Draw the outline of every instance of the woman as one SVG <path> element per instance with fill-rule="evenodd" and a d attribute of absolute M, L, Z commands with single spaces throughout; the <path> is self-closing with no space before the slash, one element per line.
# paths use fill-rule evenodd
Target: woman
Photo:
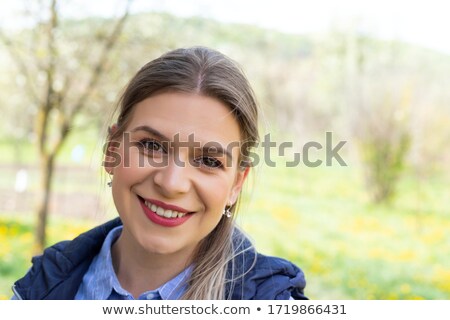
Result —
<path fill-rule="evenodd" d="M 117 123 L 111 126 L 104 166 L 111 179 L 112 196 L 120 217 L 83 234 L 71 241 L 59 243 L 47 249 L 42 256 L 33 259 L 33 268 L 12 287 L 16 298 L 26 299 L 305 299 L 303 292 L 305 281 L 301 270 L 287 260 L 258 254 L 250 242 L 236 226 L 234 220 L 240 192 L 250 170 L 249 153 L 258 141 L 258 112 L 254 94 L 246 78 L 234 62 L 219 52 L 204 47 L 195 47 L 171 51 L 145 65 L 132 79 L 122 95 Z"/>

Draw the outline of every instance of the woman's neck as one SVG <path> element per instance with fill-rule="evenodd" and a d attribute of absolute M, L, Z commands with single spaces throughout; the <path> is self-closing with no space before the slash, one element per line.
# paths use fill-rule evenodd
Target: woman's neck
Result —
<path fill-rule="evenodd" d="M 123 288 L 129 292 L 136 298 L 146 291 L 154 290 L 173 278 L 181 272 L 190 264 L 192 252 L 188 254 L 184 253 L 162 254 L 153 254 L 147 251 L 132 240 L 133 239 L 124 228 L 119 238 L 113 245 L 111 251 L 113 266 L 119 282 Z"/>

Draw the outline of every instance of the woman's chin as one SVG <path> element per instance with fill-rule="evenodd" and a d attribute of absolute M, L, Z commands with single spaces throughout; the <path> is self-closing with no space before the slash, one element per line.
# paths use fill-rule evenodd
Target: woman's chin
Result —
<path fill-rule="evenodd" d="M 142 247 L 148 254 L 157 255 L 169 255 L 179 253 L 183 251 L 183 247 L 181 247 L 179 242 L 171 238 L 157 237 L 152 237 L 146 239 L 140 243 Z"/>

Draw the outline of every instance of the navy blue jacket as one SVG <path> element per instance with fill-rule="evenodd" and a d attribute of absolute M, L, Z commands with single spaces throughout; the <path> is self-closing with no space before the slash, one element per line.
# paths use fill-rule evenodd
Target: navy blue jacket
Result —
<path fill-rule="evenodd" d="M 33 266 L 24 277 L 15 282 L 13 290 L 17 298 L 28 300 L 38 300 L 42 299 L 55 300 L 73 300 L 84 277 L 94 257 L 99 253 L 106 235 L 115 227 L 121 225 L 121 219 L 117 218 L 82 234 L 73 240 L 60 242 L 46 249 L 42 255 L 32 259 Z M 296 299 L 307 299 L 304 295 L 303 291 L 306 284 L 303 272 L 293 264 L 283 259 L 256 254 L 253 250 L 248 250 L 235 257 L 234 274 L 240 274 L 250 269 L 243 278 L 234 282 L 232 287 L 227 286 L 227 292 L 232 292 L 231 298 L 237 300 L 286 300 L 292 297 Z M 243 242 L 241 246 L 248 246 L 250 242 Z"/>

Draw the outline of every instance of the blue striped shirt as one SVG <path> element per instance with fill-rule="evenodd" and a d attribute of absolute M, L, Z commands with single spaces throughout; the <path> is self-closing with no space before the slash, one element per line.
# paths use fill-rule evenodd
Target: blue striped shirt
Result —
<path fill-rule="evenodd" d="M 88 270 L 84 276 L 81 284 L 75 297 L 76 300 L 134 300 L 132 294 L 122 288 L 117 278 L 112 264 L 111 249 L 112 245 L 120 235 L 123 227 L 119 226 L 110 231 L 105 239 L 100 252 L 93 260 Z M 186 290 L 187 285 L 184 283 L 191 274 L 191 267 L 188 267 L 174 278 L 170 280 L 157 289 L 142 293 L 138 298 L 140 300 L 179 300 Z"/>

